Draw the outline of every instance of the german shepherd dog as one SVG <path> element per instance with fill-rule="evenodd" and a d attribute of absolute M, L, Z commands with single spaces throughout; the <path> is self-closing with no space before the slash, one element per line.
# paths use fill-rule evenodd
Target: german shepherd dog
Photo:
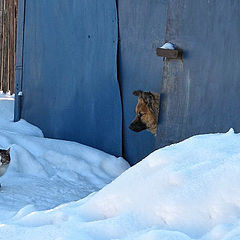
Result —
<path fill-rule="evenodd" d="M 157 134 L 158 116 L 159 114 L 160 96 L 159 94 L 150 92 L 146 92 L 139 90 L 133 92 L 133 95 L 138 96 L 138 102 L 135 110 L 136 114 L 135 118 L 131 123 L 129 127 L 132 131 L 139 132 L 146 129 L 152 133 L 156 136 Z"/>

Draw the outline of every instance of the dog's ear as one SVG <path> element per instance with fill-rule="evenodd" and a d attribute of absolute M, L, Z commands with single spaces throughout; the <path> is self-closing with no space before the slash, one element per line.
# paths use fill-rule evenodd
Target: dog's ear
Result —
<path fill-rule="evenodd" d="M 154 111 L 153 105 L 154 99 L 155 101 L 155 96 L 150 92 L 143 92 L 142 97 L 144 101 L 150 109 L 152 111 Z"/>
<path fill-rule="evenodd" d="M 143 91 L 139 90 L 137 90 L 133 92 L 133 95 L 140 97 L 142 97 L 143 93 Z"/>
<path fill-rule="evenodd" d="M 137 90 L 133 92 L 133 95 L 138 96 L 140 98 L 142 98 L 145 103 L 149 108 L 150 110 L 154 112 L 153 103 L 155 99 L 154 95 L 150 92 L 145 92 L 141 90 Z"/>

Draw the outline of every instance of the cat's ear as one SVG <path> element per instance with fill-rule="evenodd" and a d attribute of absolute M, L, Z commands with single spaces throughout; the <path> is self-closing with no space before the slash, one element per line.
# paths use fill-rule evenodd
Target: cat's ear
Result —
<path fill-rule="evenodd" d="M 10 152 L 10 148 L 7 149 L 7 154 L 11 153 Z"/>

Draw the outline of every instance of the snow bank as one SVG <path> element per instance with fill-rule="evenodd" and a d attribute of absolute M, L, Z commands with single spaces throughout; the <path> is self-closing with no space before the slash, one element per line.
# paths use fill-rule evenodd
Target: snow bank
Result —
<path fill-rule="evenodd" d="M 43 137 L 43 135 L 42 131 L 38 128 L 30 124 L 24 120 L 20 120 L 20 121 L 14 123 L 13 121 L 14 103 L 14 95 L 6 94 L 2 94 L 4 93 L 0 92 L 0 109 L 1 113 L 0 118 L 0 128 L 1 132 L 7 131 L 6 132 L 18 133 L 24 135 L 30 135 L 32 136 Z"/>
<path fill-rule="evenodd" d="M 230 240 L 239 239 L 240 227 L 240 134 L 235 134 L 232 130 L 225 134 L 215 134 L 196 136 L 177 144 L 156 151 L 147 157 L 140 163 L 126 171 L 111 183 L 98 192 L 82 200 L 62 205 L 49 211 L 35 211 L 30 208 L 31 213 L 26 208 L 26 214 L 19 213 L 20 217 L 11 219 L 8 223 L 0 227 L 0 233 L 4 235 L 6 240 L 18 232 L 19 239 L 25 239 L 29 236 L 37 236 L 42 233 L 45 239 L 76 239 L 103 240 L 107 239 L 142 240 L 157 240 L 161 239 L 172 240 L 188 240 L 192 239 L 211 240 L 219 239 Z M 49 235 L 45 234 L 46 229 Z"/>
<path fill-rule="evenodd" d="M 10 167 L 8 175 L 4 176 L 4 186 L 0 194 L 0 232 L 0 239 L 29 239 L 104 240 L 197 240 L 239 240 L 240 228 L 240 134 L 236 134 L 231 130 L 227 133 L 195 136 L 180 143 L 155 151 L 135 166 L 127 170 L 109 184 L 97 192 L 90 194 L 85 198 L 78 201 L 71 201 L 75 198 L 79 199 L 82 191 L 91 192 L 95 189 L 99 188 L 126 169 L 127 165 L 124 161 L 79 144 L 31 136 L 24 136 L 18 133 L 0 132 L 0 143 L 4 146 L 13 145 L 13 162 Z M 51 207 L 61 202 L 66 203 L 53 208 Z M 19 189 L 24 191 L 24 195 L 20 193 Z M 23 188 L 25 183 L 28 188 Z"/>
<path fill-rule="evenodd" d="M 14 101 L 13 96 L 0 94 L 0 109 L 1 113 L 0 120 L 0 148 L 6 149 L 11 147 L 11 162 L 7 172 L 1 179 L 2 187 L 0 190 L 0 221 L 5 220 L 15 215 L 21 208 L 25 209 L 26 206 L 33 206 L 29 209 L 41 210 L 53 208 L 62 203 L 80 199 L 98 190 L 113 180 L 129 167 L 128 163 L 121 158 L 117 158 L 101 151 L 73 142 L 50 139 L 44 138 L 41 130 L 23 120 L 15 123 L 12 121 L 13 117 L 13 107 Z"/>
<path fill-rule="evenodd" d="M 181 143 L 156 151 L 149 156 L 137 165 L 124 173 L 112 183 L 108 185 L 87 202 L 81 212 L 82 215 L 87 216 L 91 220 L 95 219 L 113 218 L 117 216 L 122 216 L 131 213 L 134 217 L 135 221 L 139 221 L 138 225 L 143 227 L 154 226 L 164 230 L 169 230 L 182 232 L 193 238 L 200 238 L 216 227 L 222 225 L 220 233 L 230 224 L 239 222 L 240 216 L 240 135 L 234 134 L 232 130 L 225 134 L 205 135 L 193 137 Z M 214 239 L 219 239 L 218 235 L 214 229 L 212 235 L 217 235 Z M 88 210 L 94 208 L 94 212 Z"/>

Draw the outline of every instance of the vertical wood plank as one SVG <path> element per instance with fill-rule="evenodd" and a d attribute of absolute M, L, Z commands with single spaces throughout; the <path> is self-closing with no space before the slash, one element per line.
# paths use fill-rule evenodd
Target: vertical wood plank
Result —
<path fill-rule="evenodd" d="M 0 90 L 2 90 L 2 79 L 1 75 L 3 62 L 2 59 L 2 46 L 3 34 L 2 29 L 3 31 L 3 0 L 0 0 Z"/>
<path fill-rule="evenodd" d="M 14 0 L 9 0 L 9 89 L 12 95 L 13 92 L 14 94 L 14 87 L 15 73 L 14 75 L 15 69 L 15 62 L 14 58 L 15 46 L 15 34 L 14 19 L 15 11 L 14 4 Z"/>
<path fill-rule="evenodd" d="M 5 94 L 8 90 L 9 72 L 9 53 L 8 49 L 9 37 L 9 0 L 4 0 L 4 5 L 3 10 L 4 8 L 3 15 L 3 38 L 2 47 L 3 55 L 2 59 L 3 63 L 2 76 L 2 81 L 3 81 L 2 85 L 2 89 Z"/>
<path fill-rule="evenodd" d="M 14 0 L 14 92 L 15 94 L 16 82 L 16 49 L 17 45 L 16 47 L 17 37 L 17 20 L 18 4 L 18 0 Z"/>

